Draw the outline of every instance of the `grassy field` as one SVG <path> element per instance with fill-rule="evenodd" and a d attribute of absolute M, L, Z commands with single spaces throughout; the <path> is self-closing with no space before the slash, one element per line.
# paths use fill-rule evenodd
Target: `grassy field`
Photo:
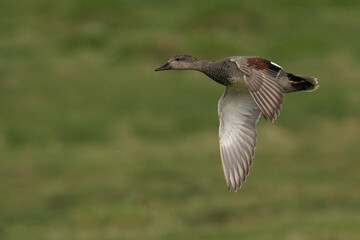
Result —
<path fill-rule="evenodd" d="M 298 3 L 287 1 L 212 1 L 168 1 L 66 0 L 62 1 L 21 0 L 0 2 L 0 240 L 77 239 L 187 239 L 308 240 L 354 240 L 360 238 L 360 79 L 360 1 L 319 1 L 305 0 Z M 281 65 L 290 72 L 318 77 L 321 87 L 314 93 L 295 93 L 286 95 L 281 117 L 273 124 L 262 119 L 258 125 L 258 138 L 256 154 L 250 176 L 239 193 L 227 192 L 218 149 L 217 102 L 224 88 L 199 73 L 182 71 L 154 73 L 154 69 L 162 65 L 174 54 L 190 54 L 199 58 L 213 60 L 235 55 L 255 55 L 267 58 Z"/>

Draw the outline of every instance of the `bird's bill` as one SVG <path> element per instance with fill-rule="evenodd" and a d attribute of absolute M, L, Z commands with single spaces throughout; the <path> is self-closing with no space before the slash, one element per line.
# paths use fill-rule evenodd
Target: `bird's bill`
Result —
<path fill-rule="evenodd" d="M 166 63 L 166 64 L 160 67 L 155 69 L 155 71 L 158 71 L 169 70 L 173 68 L 168 64 L 170 63 Z"/>

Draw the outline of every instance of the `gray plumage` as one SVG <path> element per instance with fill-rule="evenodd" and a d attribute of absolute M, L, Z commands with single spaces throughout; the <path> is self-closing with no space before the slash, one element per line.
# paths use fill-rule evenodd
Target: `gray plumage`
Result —
<path fill-rule="evenodd" d="M 225 92 L 220 99 L 218 105 L 219 122 L 220 122 L 219 134 L 220 152 L 224 173 L 229 191 L 231 187 L 236 191 L 240 188 L 242 183 L 246 180 L 254 155 L 256 143 L 256 126 L 261 114 L 267 119 L 274 121 L 280 113 L 283 100 L 283 93 L 299 91 L 315 91 L 318 87 L 317 79 L 313 77 L 296 75 L 286 72 L 278 65 L 272 62 L 262 58 L 251 56 L 236 56 L 213 62 L 203 60 L 199 60 L 189 55 L 178 55 L 173 57 L 163 66 L 154 71 L 171 70 L 194 70 L 202 72 L 215 81 L 222 85 L 226 86 Z"/>

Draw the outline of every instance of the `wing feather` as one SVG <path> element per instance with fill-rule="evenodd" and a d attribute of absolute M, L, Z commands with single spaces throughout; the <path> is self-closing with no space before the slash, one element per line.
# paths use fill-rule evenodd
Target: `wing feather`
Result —
<path fill-rule="evenodd" d="M 282 88 L 276 80 L 283 69 L 278 65 L 265 59 L 260 58 L 256 57 L 249 57 L 245 58 L 241 57 L 235 57 L 230 61 L 234 61 L 237 65 L 240 71 L 244 72 L 244 79 L 255 102 L 261 111 L 265 119 L 269 119 L 272 121 L 274 121 L 280 113 L 281 108 L 282 104 L 283 93 Z"/>
<path fill-rule="evenodd" d="M 252 163 L 252 159 L 254 155 L 254 151 L 256 143 L 256 125 L 261 113 L 259 109 L 250 94 L 246 92 L 240 92 L 228 87 L 227 87 L 218 104 L 220 126 L 219 133 L 220 151 L 225 178 L 227 183 L 228 189 L 232 188 L 236 191 L 241 188 L 241 184 L 245 181 Z"/>

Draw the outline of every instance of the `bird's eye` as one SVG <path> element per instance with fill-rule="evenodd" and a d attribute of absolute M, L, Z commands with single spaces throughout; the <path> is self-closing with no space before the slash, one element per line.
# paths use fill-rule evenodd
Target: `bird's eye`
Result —
<path fill-rule="evenodd" d="M 180 61 L 181 59 L 180 58 L 176 58 L 175 61 Z"/>

